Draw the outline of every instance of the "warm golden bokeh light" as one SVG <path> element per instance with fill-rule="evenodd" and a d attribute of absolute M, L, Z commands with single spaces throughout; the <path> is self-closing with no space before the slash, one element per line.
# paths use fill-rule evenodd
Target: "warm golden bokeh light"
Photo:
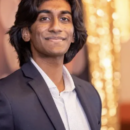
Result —
<path fill-rule="evenodd" d="M 85 17 L 86 25 L 88 33 L 88 38 L 87 42 L 89 50 L 90 69 L 91 75 L 91 81 L 94 86 L 95 86 L 99 93 L 102 101 L 102 126 L 101 130 L 119 130 L 118 113 L 118 91 L 120 83 L 120 77 L 121 79 L 120 71 L 119 56 L 121 48 L 120 44 L 122 35 L 127 33 L 128 31 L 124 25 L 124 21 L 120 18 L 122 12 L 118 10 L 121 9 L 121 1 L 117 0 L 83 0 L 86 15 Z M 126 7 L 123 11 L 128 11 Z M 122 13 L 125 14 L 125 12 Z"/>

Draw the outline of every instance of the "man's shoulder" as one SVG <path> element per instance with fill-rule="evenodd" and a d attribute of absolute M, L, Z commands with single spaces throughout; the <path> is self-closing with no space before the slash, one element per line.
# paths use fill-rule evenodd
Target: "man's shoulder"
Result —
<path fill-rule="evenodd" d="M 19 83 L 19 79 L 20 81 L 22 76 L 23 76 L 21 69 L 19 69 L 17 70 L 6 77 L 1 79 L 0 80 L 0 90 L 5 89 L 6 89 L 6 87 L 15 85 L 15 83 L 16 85 L 18 81 Z"/>
<path fill-rule="evenodd" d="M 94 86 L 90 83 L 75 76 L 72 76 L 74 83 L 77 89 L 77 86 L 80 90 L 80 92 L 84 93 L 86 96 L 86 94 L 93 98 L 93 100 L 95 96 L 95 99 L 99 98 L 100 99 L 99 93 L 98 92 Z"/>
<path fill-rule="evenodd" d="M 101 109 L 101 105 L 102 107 L 101 103 L 101 99 L 98 92 L 94 86 L 90 83 L 79 78 L 74 76 L 72 76 L 73 79 L 76 87 L 76 91 L 79 92 L 81 92 L 79 93 L 83 95 L 82 96 L 91 102 L 94 107 L 95 108 L 99 108 L 100 111 Z"/>
<path fill-rule="evenodd" d="M 74 83 L 81 85 L 86 85 L 91 86 L 91 83 L 82 79 L 77 77 L 77 76 L 72 75 L 72 80 L 73 78 Z"/>

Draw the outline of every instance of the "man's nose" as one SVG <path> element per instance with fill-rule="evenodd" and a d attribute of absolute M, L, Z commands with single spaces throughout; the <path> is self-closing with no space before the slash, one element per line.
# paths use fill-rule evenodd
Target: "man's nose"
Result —
<path fill-rule="evenodd" d="M 51 23 L 49 29 L 50 32 L 58 33 L 63 31 L 62 30 L 60 22 L 58 18 L 54 18 Z"/>

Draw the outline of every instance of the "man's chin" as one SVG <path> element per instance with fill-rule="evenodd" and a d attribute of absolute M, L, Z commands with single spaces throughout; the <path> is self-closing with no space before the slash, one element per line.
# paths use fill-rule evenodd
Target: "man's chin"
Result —
<path fill-rule="evenodd" d="M 60 49 L 61 50 L 57 49 L 59 50 L 53 50 L 50 52 L 51 56 L 59 56 L 60 57 L 65 55 L 67 51 L 68 50 L 64 50 Z"/>

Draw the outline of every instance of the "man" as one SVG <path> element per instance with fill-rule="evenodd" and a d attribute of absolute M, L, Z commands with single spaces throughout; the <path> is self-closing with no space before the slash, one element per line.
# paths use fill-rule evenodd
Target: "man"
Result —
<path fill-rule="evenodd" d="M 87 35 L 83 22 L 82 5 L 81 0 L 22 0 L 19 6 L 14 25 L 9 31 L 10 39 L 11 44 L 14 46 L 17 52 L 21 68 L 9 76 L 4 79 L 0 80 L 0 130 L 100 130 L 101 110 L 101 104 L 99 96 L 97 92 L 92 85 L 89 84 L 89 83 L 77 78 L 70 75 L 67 70 L 63 65 L 71 60 L 82 47 L 85 44 Z"/>

